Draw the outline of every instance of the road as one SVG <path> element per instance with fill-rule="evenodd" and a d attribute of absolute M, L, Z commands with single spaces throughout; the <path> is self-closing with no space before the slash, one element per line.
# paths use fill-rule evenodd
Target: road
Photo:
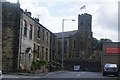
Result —
<path fill-rule="evenodd" d="M 40 74 L 38 74 L 32 75 L 34 74 L 28 75 L 3 75 L 3 80 L 48 80 L 46 79 L 51 80 L 75 80 L 73 79 L 78 80 L 91 80 L 89 79 L 94 80 L 118 80 L 118 77 L 110 76 L 102 76 L 102 73 L 96 72 L 80 72 L 66 71 L 61 71 L 57 72 L 52 72 Z"/>

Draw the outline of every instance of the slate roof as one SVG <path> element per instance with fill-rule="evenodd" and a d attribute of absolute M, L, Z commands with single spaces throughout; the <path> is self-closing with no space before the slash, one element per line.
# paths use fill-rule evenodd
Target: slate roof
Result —
<path fill-rule="evenodd" d="M 77 33 L 78 30 L 73 30 L 75 31 L 70 31 L 64 32 L 64 37 L 70 37 L 70 35 L 75 35 L 73 34 Z M 62 32 L 58 33 L 54 33 L 57 37 L 58 38 L 62 38 Z"/>

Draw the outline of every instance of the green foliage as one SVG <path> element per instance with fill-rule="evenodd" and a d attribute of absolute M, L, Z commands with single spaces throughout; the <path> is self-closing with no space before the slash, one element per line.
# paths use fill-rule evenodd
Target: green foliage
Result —
<path fill-rule="evenodd" d="M 101 38 L 100 41 L 102 43 L 107 42 L 111 42 L 113 41 L 107 38 Z"/>
<path fill-rule="evenodd" d="M 93 50 L 101 50 L 101 42 L 95 38 L 93 38 L 92 41 L 92 46 Z"/>
<path fill-rule="evenodd" d="M 101 59 L 101 54 L 103 53 L 99 52 L 97 53 L 92 54 L 89 58 L 92 59 Z"/>
<path fill-rule="evenodd" d="M 93 38 L 92 41 L 92 46 L 93 50 L 102 50 L 102 43 L 108 42 L 112 42 L 112 40 L 105 38 L 106 39 L 102 38 L 99 40 L 98 40 L 95 38 Z"/>
<path fill-rule="evenodd" d="M 38 69 L 38 63 L 36 62 L 32 62 L 31 70 L 35 70 Z"/>
<path fill-rule="evenodd" d="M 41 60 L 37 62 L 40 64 L 38 65 L 43 66 L 48 66 L 48 61 L 46 60 Z"/>
<path fill-rule="evenodd" d="M 31 69 L 33 70 L 37 70 L 38 69 L 42 66 L 43 66 L 47 67 L 48 65 L 48 61 L 46 60 L 37 60 L 37 61 L 32 63 Z"/>

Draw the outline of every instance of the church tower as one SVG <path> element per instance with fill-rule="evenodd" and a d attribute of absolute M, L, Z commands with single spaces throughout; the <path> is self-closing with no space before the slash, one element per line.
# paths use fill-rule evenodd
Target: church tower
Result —
<path fill-rule="evenodd" d="M 78 15 L 78 31 L 81 33 L 89 33 L 87 34 L 91 33 L 91 29 L 92 21 L 92 15 L 85 13 L 86 14 Z"/>
<path fill-rule="evenodd" d="M 92 24 L 92 15 L 85 13 L 84 14 L 78 15 L 78 32 L 80 35 L 80 43 L 81 41 L 80 46 L 80 50 L 82 51 L 80 51 L 83 56 L 87 58 L 88 57 L 91 55 L 92 51 L 92 32 L 91 28 Z"/>

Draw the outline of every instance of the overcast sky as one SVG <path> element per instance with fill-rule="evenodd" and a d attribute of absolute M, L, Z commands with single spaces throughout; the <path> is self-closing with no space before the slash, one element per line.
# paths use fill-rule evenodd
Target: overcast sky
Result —
<path fill-rule="evenodd" d="M 27 9 L 28 11 L 32 12 L 32 17 L 36 17 L 40 19 L 40 23 L 43 25 L 53 33 L 60 32 L 62 31 L 62 19 L 74 19 L 77 21 L 72 21 L 66 20 L 64 23 L 65 31 L 70 31 L 79 29 L 78 28 L 78 23 L 77 18 L 78 20 L 78 14 L 87 13 L 91 14 L 92 16 L 92 27 L 93 37 L 97 38 L 99 40 L 101 38 L 108 38 L 115 42 L 118 41 L 118 1 L 120 0 L 99 0 L 101 1 L 95 0 L 18 0 L 20 1 L 20 5 L 23 10 Z M 86 5 L 86 9 L 80 10 L 80 7 L 84 6 L 82 5 Z M 17 0 L 8 0 L 6 1 L 13 2 L 17 2 Z"/>

